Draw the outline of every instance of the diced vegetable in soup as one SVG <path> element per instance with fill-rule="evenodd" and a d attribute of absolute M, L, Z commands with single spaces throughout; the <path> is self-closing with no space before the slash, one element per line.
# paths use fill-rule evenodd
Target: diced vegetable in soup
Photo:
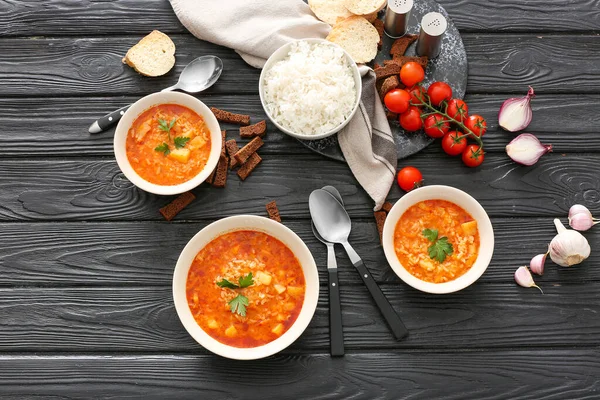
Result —
<path fill-rule="evenodd" d="M 205 332 L 218 341 L 231 346 L 244 348 L 255 347 L 269 343 L 284 334 L 295 322 L 302 308 L 305 294 L 305 280 L 301 265 L 291 250 L 280 241 L 269 235 L 262 232 L 246 230 L 227 233 L 216 238 L 209 243 L 197 254 L 188 274 L 186 286 L 187 301 L 195 320 Z"/>
<path fill-rule="evenodd" d="M 129 131 L 126 142 L 126 151 L 128 159 L 132 167 L 139 176 L 149 182 L 160 185 L 175 185 L 183 183 L 191 179 L 200 173 L 206 165 L 211 151 L 211 139 L 210 132 L 203 118 L 192 110 L 186 107 L 174 104 L 162 104 L 150 108 L 137 117 Z"/>
<path fill-rule="evenodd" d="M 395 252 L 401 264 L 409 273 L 422 280 L 434 283 L 441 283 L 451 281 L 463 275 L 472 267 L 476 260 L 479 252 L 480 242 L 477 223 L 469 213 L 454 203 L 442 200 L 426 200 L 418 203 L 409 208 L 401 217 L 396 226 L 394 236 Z"/>

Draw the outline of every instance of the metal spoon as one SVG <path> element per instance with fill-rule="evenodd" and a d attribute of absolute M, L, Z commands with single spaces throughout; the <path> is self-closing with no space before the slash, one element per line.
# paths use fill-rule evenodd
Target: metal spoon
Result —
<path fill-rule="evenodd" d="M 198 93 L 212 86 L 219 78 L 223 69 L 223 62 L 219 57 L 209 55 L 199 57 L 190 62 L 184 69 L 181 74 L 178 83 L 161 91 L 172 91 L 178 89 L 190 93 Z M 89 133 L 95 134 L 105 131 L 118 122 L 125 112 L 131 105 L 127 105 L 95 121 L 89 128 Z"/>
<path fill-rule="evenodd" d="M 344 207 L 337 201 L 333 195 L 323 189 L 319 189 L 312 192 L 309 198 L 309 206 L 312 219 L 319 234 L 327 241 L 335 243 L 339 243 L 343 245 L 351 261 L 360 274 L 362 279 L 378 307 L 391 329 L 395 337 L 399 340 L 408 335 L 407 329 L 383 293 L 374 280 L 364 263 L 348 242 L 348 238 L 351 230 L 351 221 Z"/>
<path fill-rule="evenodd" d="M 313 222 L 311 222 L 313 234 L 320 241 L 327 246 L 328 255 L 327 260 L 327 264 L 329 283 L 329 307 L 330 329 L 330 352 L 332 356 L 340 356 L 344 355 L 344 348 L 343 327 L 341 313 L 341 309 L 339 293 L 339 285 L 337 267 L 334 244 L 325 240 L 318 232 Z M 322 188 L 333 196 L 343 205 L 343 201 L 339 191 L 334 187 L 330 186 L 326 186 Z"/>

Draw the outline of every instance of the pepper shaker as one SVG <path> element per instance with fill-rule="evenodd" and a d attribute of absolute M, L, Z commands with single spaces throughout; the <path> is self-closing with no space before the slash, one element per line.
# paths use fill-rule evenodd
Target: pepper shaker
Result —
<path fill-rule="evenodd" d="M 422 56 L 426 56 L 430 58 L 436 58 L 439 54 L 441 50 L 443 36 L 447 28 L 447 21 L 442 14 L 435 12 L 431 12 L 422 17 L 420 32 L 416 48 L 417 55 Z"/>
<path fill-rule="evenodd" d="M 413 7 L 413 0 L 388 0 L 384 20 L 384 30 L 387 36 L 394 38 L 398 38 L 404 36 L 407 30 L 410 13 Z"/>

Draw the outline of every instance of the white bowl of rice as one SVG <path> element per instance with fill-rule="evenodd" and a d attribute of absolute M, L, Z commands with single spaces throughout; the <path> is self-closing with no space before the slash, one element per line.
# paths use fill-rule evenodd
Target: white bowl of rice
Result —
<path fill-rule="evenodd" d="M 338 132 L 351 120 L 359 106 L 362 88 L 360 73 L 357 66 L 352 59 L 340 46 L 323 39 L 303 39 L 286 44 L 273 53 L 266 63 L 260 75 L 259 88 L 261 103 L 268 117 L 278 129 L 289 135 L 300 139 L 313 140 L 325 138 Z"/>

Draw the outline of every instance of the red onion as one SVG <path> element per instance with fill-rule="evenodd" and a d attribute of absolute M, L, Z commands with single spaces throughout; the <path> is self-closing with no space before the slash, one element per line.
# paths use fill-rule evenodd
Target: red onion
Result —
<path fill-rule="evenodd" d="M 518 98 L 510 98 L 503 103 L 498 114 L 499 125 L 504 129 L 511 132 L 519 131 L 525 129 L 530 123 L 532 119 L 532 111 L 530 105 L 530 101 L 535 96 L 533 88 L 529 86 L 528 94 L 524 97 Z"/>
<path fill-rule="evenodd" d="M 529 166 L 533 165 L 538 161 L 540 157 L 548 152 L 552 151 L 552 145 L 543 145 L 534 135 L 527 133 L 523 133 L 511 141 L 506 147 L 506 151 L 509 157 L 514 161 L 521 164 Z"/>

